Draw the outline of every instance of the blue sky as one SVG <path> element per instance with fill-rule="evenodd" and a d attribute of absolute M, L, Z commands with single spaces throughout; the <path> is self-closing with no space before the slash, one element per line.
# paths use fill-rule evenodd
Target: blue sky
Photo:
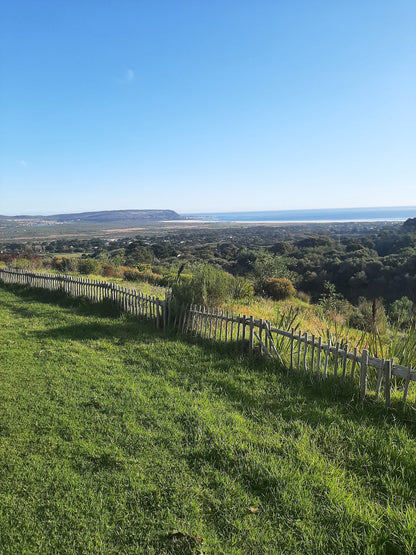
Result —
<path fill-rule="evenodd" d="M 416 4 L 413 0 L 307 1 L 98 0 L 42 1 L 2 0 L 0 29 L 1 63 L 0 214 L 43 213 L 136 208 L 170 208 L 182 212 L 404 205 L 416 205 Z"/>

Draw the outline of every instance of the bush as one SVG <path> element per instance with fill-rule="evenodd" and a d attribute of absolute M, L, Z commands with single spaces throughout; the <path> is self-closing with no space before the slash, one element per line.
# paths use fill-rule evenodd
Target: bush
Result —
<path fill-rule="evenodd" d="M 310 304 L 311 299 L 309 294 L 306 293 L 301 291 L 297 291 L 296 296 L 297 294 L 298 299 L 305 303 Z"/>
<path fill-rule="evenodd" d="M 102 275 L 105 277 L 113 277 L 115 272 L 113 265 L 109 264 L 104 264 L 102 267 Z"/>
<path fill-rule="evenodd" d="M 163 283 L 163 279 L 162 275 L 154 273 L 148 268 L 141 270 L 131 268 L 127 267 L 123 267 L 123 277 L 128 281 L 142 281 L 150 283 L 156 285 L 160 285 Z"/>
<path fill-rule="evenodd" d="M 139 270 L 131 268 L 125 268 L 123 272 L 123 278 L 128 281 L 138 281 L 140 280 L 141 272 L 139 272 Z"/>
<path fill-rule="evenodd" d="M 146 269 L 143 271 L 139 272 L 141 280 L 155 285 L 159 285 L 161 284 L 163 279 L 162 275 L 154 273 L 151 269 Z"/>
<path fill-rule="evenodd" d="M 377 299 L 375 303 L 375 314 L 373 311 L 373 302 L 363 298 L 359 298 L 358 310 L 361 315 L 361 317 L 354 311 L 353 316 L 349 318 L 349 324 L 354 326 L 370 333 L 375 333 L 383 335 L 387 332 L 388 324 L 386 315 L 382 300 Z M 355 325 L 361 323 L 361 325 Z"/>
<path fill-rule="evenodd" d="M 13 266 L 17 269 L 27 270 L 31 268 L 31 261 L 25 258 L 19 258 L 15 260 Z"/>
<path fill-rule="evenodd" d="M 267 283 L 269 279 L 286 279 L 289 281 L 294 275 L 288 270 L 285 257 L 279 256 L 274 256 L 270 253 L 264 251 L 259 253 L 252 265 L 251 277 L 253 280 L 256 293 L 261 294 L 259 295 L 267 294 Z"/>
<path fill-rule="evenodd" d="M 172 285 L 172 297 L 176 305 L 180 306 L 184 304 L 197 304 L 211 307 L 220 305 L 223 302 L 231 295 L 234 277 L 222 270 L 207 264 L 202 264 L 195 267 L 195 268 L 189 280 L 182 275 L 179 282 Z"/>
<path fill-rule="evenodd" d="M 391 320 L 402 329 L 409 327 L 412 323 L 414 319 L 413 308 L 413 303 L 408 297 L 404 296 L 402 298 L 393 302 L 390 308 L 389 312 Z"/>
<path fill-rule="evenodd" d="M 348 319 L 348 325 L 349 327 L 361 330 L 365 330 L 366 326 L 366 319 L 361 311 L 358 307 L 353 307 L 353 309 Z"/>
<path fill-rule="evenodd" d="M 59 258 L 55 257 L 52 261 L 52 268 L 59 271 L 63 273 L 68 273 L 77 271 L 78 267 L 77 260 L 73 258 L 63 257 Z"/>
<path fill-rule="evenodd" d="M 296 291 L 292 283 L 289 279 L 283 278 L 268 278 L 265 284 L 265 291 L 267 295 L 276 300 L 283 300 L 290 297 L 295 295 Z"/>
<path fill-rule="evenodd" d="M 84 259 L 79 259 L 78 264 L 78 269 L 79 273 L 87 275 L 90 274 L 96 274 L 100 273 L 101 267 L 101 265 L 98 260 L 91 258 L 86 258 Z"/>
<path fill-rule="evenodd" d="M 127 266 L 123 266 L 119 265 L 120 266 L 114 266 L 114 277 L 122 279 L 124 279 L 124 272 L 133 269 Z"/>
<path fill-rule="evenodd" d="M 254 293 L 254 287 L 253 283 L 249 281 L 242 277 L 237 277 L 232 280 L 232 286 L 231 295 L 233 299 L 238 300 L 245 299 L 249 299 L 253 297 Z"/>

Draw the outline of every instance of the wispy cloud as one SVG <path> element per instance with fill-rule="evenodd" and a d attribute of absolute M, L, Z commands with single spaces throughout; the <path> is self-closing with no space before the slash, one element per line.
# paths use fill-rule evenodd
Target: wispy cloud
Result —
<path fill-rule="evenodd" d="M 133 70 L 129 68 L 126 72 L 125 77 L 127 83 L 131 83 L 134 79 L 135 75 Z"/>
<path fill-rule="evenodd" d="M 27 166 L 27 162 L 24 160 L 18 160 L 16 161 L 20 166 L 25 167 Z"/>

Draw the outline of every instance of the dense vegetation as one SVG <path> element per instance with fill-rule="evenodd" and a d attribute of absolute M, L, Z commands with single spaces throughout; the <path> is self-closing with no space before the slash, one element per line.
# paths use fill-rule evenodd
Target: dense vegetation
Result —
<path fill-rule="evenodd" d="M 416 470 L 415 423 L 410 415 L 390 414 L 372 403 L 358 404 L 355 390 L 341 390 L 331 381 L 317 386 L 285 373 L 276 363 L 236 357 L 234 351 L 193 339 L 155 333 L 153 326 L 117 312 L 109 305 L 91 305 L 83 299 L 71 299 L 47 292 L 9 286 L 0 288 L 0 402 L 3 410 L 0 425 L 0 549 L 7 554 L 52 553 L 234 554 L 273 553 L 361 553 L 412 554 L 416 548 L 416 513 L 415 506 Z"/>
<path fill-rule="evenodd" d="M 379 319 L 378 326 L 381 330 L 386 324 L 386 310 L 390 322 L 405 328 L 413 323 L 416 297 L 416 229 L 414 217 L 403 224 L 334 224 L 330 225 L 226 227 L 143 231 L 140 236 L 112 240 L 96 239 L 81 240 L 75 238 L 33 243 L 3 243 L 1 258 L 5 263 L 25 266 L 51 267 L 59 271 L 122 277 L 131 281 L 146 281 L 164 286 L 191 279 L 202 262 L 223 271 L 222 278 L 229 286 L 221 288 L 234 298 L 246 298 L 253 294 L 279 299 L 298 293 L 302 299 L 322 304 L 341 315 L 346 323 L 352 327 L 369 330 L 375 305 Z M 226 277 L 225 272 L 234 278 Z"/>

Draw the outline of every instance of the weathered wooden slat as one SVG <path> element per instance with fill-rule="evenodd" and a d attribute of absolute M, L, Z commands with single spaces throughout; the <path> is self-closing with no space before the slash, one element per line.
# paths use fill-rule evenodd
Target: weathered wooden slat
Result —
<path fill-rule="evenodd" d="M 390 405 L 391 388 L 391 384 L 392 370 L 393 362 L 391 358 L 390 360 L 386 361 L 385 368 L 385 380 L 384 384 L 385 404 L 388 409 Z"/>
<path fill-rule="evenodd" d="M 377 399 L 379 395 L 381 388 L 382 379 L 384 371 L 384 366 L 385 362 L 384 359 L 382 359 L 383 363 L 383 368 L 380 368 L 378 372 L 378 374 L 375 391 L 375 399 Z"/>
<path fill-rule="evenodd" d="M 296 338 L 298 342 L 297 348 L 297 352 L 296 371 L 299 372 L 300 370 L 300 363 L 301 351 L 301 347 L 302 333 L 300 329 Z"/>
<path fill-rule="evenodd" d="M 367 380 L 368 356 L 368 350 L 364 349 L 362 353 L 361 359 L 360 380 L 360 393 L 361 399 L 365 399 Z"/>
<path fill-rule="evenodd" d="M 340 343 L 338 342 L 336 342 L 336 347 L 334 359 L 334 376 L 337 377 L 338 371 L 338 360 Z"/>
<path fill-rule="evenodd" d="M 354 347 L 354 357 L 352 361 L 350 378 L 352 382 L 354 379 L 354 375 L 355 369 L 357 362 L 358 358 L 357 354 L 358 350 L 357 347 Z"/>
<path fill-rule="evenodd" d="M 392 371 L 392 375 L 406 379 L 407 379 L 408 373 L 408 367 L 393 364 Z M 416 370 L 412 370 L 410 377 L 410 381 L 416 381 Z"/>
<path fill-rule="evenodd" d="M 263 345 L 267 348 L 266 342 L 263 339 L 263 335 L 264 321 L 263 319 L 259 319 L 258 324 L 259 330 L 258 337 L 261 339 L 259 340 L 260 346 L 260 352 L 263 353 Z"/>
<path fill-rule="evenodd" d="M 281 357 L 276 348 L 270 329 L 270 322 L 267 323 L 269 324 L 265 329 L 267 334 L 269 338 L 269 342 L 271 349 L 274 353 L 278 359 L 281 365 L 284 366 L 283 361 Z"/>
<path fill-rule="evenodd" d="M 204 307 L 204 326 L 203 337 L 206 338 L 208 337 L 208 330 L 209 314 L 209 310 Z"/>
<path fill-rule="evenodd" d="M 314 371 L 315 353 L 315 336 L 316 335 L 312 334 L 311 345 L 311 361 L 310 372 L 311 376 L 313 375 Z"/>
<path fill-rule="evenodd" d="M 306 373 L 307 371 L 307 360 L 308 340 L 308 334 L 306 331 L 303 335 L 304 339 L 304 343 L 303 362 L 302 364 L 303 368 L 303 372 Z"/>
<path fill-rule="evenodd" d="M 328 368 L 329 358 L 331 342 L 330 339 L 328 345 L 322 345 L 322 349 L 324 350 L 325 354 L 325 358 L 323 375 L 325 379 L 327 378 L 328 374 Z"/>
<path fill-rule="evenodd" d="M 293 370 L 293 359 L 294 353 L 293 355 L 294 345 L 294 339 L 295 329 L 292 327 L 291 333 L 289 337 L 290 337 L 290 370 Z M 275 331 L 275 328 L 272 328 L 271 331 Z"/>
<path fill-rule="evenodd" d="M 323 337 L 319 336 L 318 341 L 317 364 L 317 373 L 319 377 L 321 374 L 321 364 L 322 346 L 322 338 Z"/>
<path fill-rule="evenodd" d="M 348 342 L 345 346 L 345 348 L 342 352 L 342 376 L 344 380 L 346 378 L 347 362 L 347 356 L 346 356 L 348 352 Z"/>
<path fill-rule="evenodd" d="M 249 319 L 249 351 L 252 352 L 253 352 L 254 348 L 254 320 L 253 316 L 250 316 Z"/>
<path fill-rule="evenodd" d="M 261 351 L 266 354 L 269 358 L 272 358 L 270 353 L 262 340 L 257 332 L 253 330 L 253 333 L 256 338 L 258 341 L 261 347 Z"/>

